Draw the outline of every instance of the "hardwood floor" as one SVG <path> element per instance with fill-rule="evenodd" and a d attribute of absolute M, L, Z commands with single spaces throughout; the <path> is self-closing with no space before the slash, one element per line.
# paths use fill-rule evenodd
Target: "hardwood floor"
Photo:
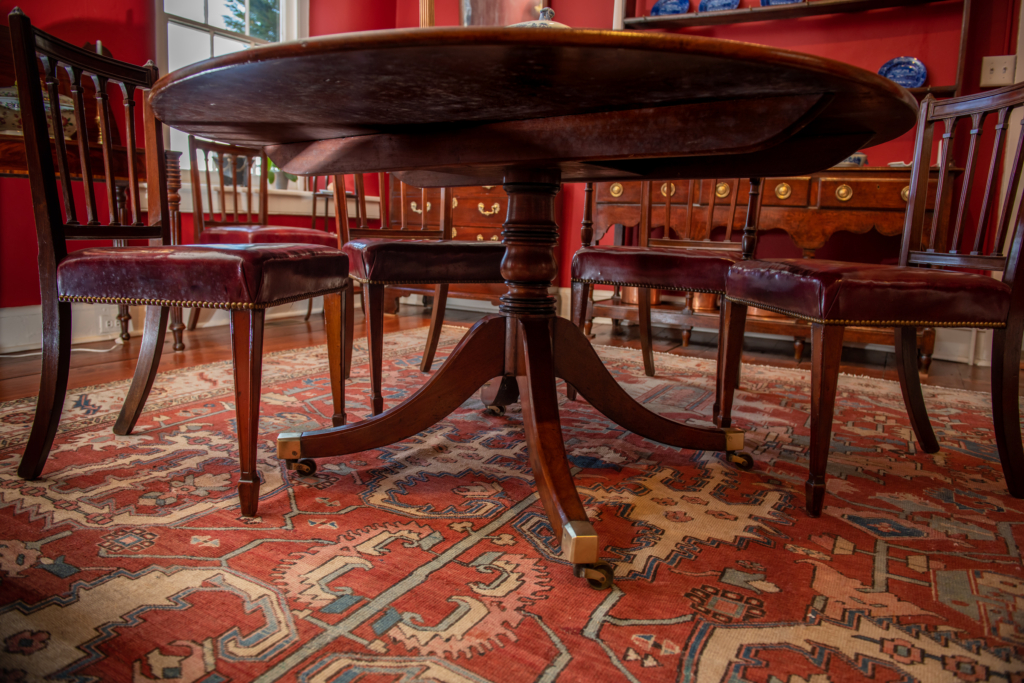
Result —
<path fill-rule="evenodd" d="M 72 356 L 69 389 L 131 378 L 142 342 L 140 337 L 133 337 L 129 342 L 104 353 L 74 352 Z M 231 359 L 226 325 L 185 332 L 186 351 L 173 352 L 170 340 L 166 343 L 160 365 L 161 371 Z M 308 323 L 297 317 L 267 321 L 264 346 L 266 352 L 323 344 L 326 340 L 321 316 L 316 315 Z M 0 357 L 0 400 L 11 400 L 37 394 L 39 385 L 39 355 L 22 357 Z M 935 360 L 925 384 L 986 392 L 990 390 L 989 368 Z M 799 366 L 792 358 L 791 342 L 747 338 L 742 362 L 785 367 L 809 368 L 810 349 L 805 349 L 805 358 Z M 893 353 L 844 348 L 841 372 L 895 380 L 896 372 Z M 678 331 L 655 327 L 655 350 L 678 355 L 715 358 L 717 335 L 695 332 L 688 347 L 683 348 Z M 639 349 L 639 336 L 636 326 L 595 325 L 593 343 Z M 429 309 L 403 305 L 398 315 L 385 315 L 384 333 L 430 325 Z M 479 313 L 449 310 L 446 315 L 446 323 L 470 326 L 483 315 Z M 80 349 L 106 350 L 114 346 L 112 341 L 75 345 Z M 365 336 L 362 314 L 357 304 L 355 333 L 357 337 Z"/>

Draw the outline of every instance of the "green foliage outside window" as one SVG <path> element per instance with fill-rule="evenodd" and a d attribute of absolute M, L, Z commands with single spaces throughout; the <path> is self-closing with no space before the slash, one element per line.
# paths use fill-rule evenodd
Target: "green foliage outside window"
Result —
<path fill-rule="evenodd" d="M 223 16 L 226 27 L 230 30 L 245 34 L 271 42 L 279 42 L 279 17 L 280 13 L 279 4 L 280 0 L 250 0 L 250 30 L 246 32 L 245 21 L 245 0 L 228 0 L 225 4 L 229 13 Z"/>

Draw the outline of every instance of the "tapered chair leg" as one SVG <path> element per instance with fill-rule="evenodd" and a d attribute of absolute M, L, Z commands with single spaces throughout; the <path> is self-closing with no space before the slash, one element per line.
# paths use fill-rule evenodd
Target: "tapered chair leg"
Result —
<path fill-rule="evenodd" d="M 35 415 L 29 439 L 18 470 L 18 475 L 24 479 L 35 479 L 41 474 L 54 439 L 65 399 L 69 370 L 71 347 L 71 303 L 57 302 L 55 293 L 52 299 L 44 298 L 42 308 L 43 341 L 40 386 Z"/>
<path fill-rule="evenodd" d="M 200 308 L 192 308 L 190 310 L 188 322 L 186 327 L 187 331 L 193 331 L 196 329 L 199 318 L 200 312 Z"/>
<path fill-rule="evenodd" d="M 363 299 L 369 358 L 371 386 L 371 408 L 373 416 L 383 412 L 382 381 L 383 346 L 383 319 L 384 285 L 363 284 Z"/>
<path fill-rule="evenodd" d="M 343 292 L 344 302 L 343 309 L 344 341 L 346 352 L 344 358 L 344 379 L 350 379 L 354 352 L 354 313 L 355 309 L 354 290 L 354 286 L 350 284 Z"/>
<path fill-rule="evenodd" d="M 265 310 L 231 310 L 230 324 L 235 396 L 235 404 L 240 467 L 239 494 L 243 516 L 252 517 L 257 513 L 261 480 L 257 467 L 258 435 L 260 404 L 262 353 Z"/>
<path fill-rule="evenodd" d="M 311 317 L 313 306 L 313 298 L 308 299 L 306 315 L 304 317 L 304 321 L 308 321 Z"/>
<path fill-rule="evenodd" d="M 651 322 L 651 297 L 654 290 L 640 287 L 638 291 L 638 325 L 640 333 L 641 349 L 645 374 L 651 377 L 655 376 L 655 371 L 653 355 L 652 329 Z"/>
<path fill-rule="evenodd" d="M 997 446 L 1009 493 L 1016 498 L 1024 498 L 1024 452 L 1020 422 L 1019 399 L 1019 381 L 1022 337 L 1024 329 L 1019 322 L 1004 329 L 994 329 L 992 364 L 992 395 L 995 431 Z"/>
<path fill-rule="evenodd" d="M 819 517 L 822 511 L 825 492 L 825 479 L 831 440 L 832 426 L 842 348 L 844 327 L 814 324 L 812 328 L 812 377 L 811 400 L 811 428 L 809 458 L 809 475 L 805 488 L 807 513 L 813 517 Z"/>
<path fill-rule="evenodd" d="M 435 288 L 434 299 L 429 330 L 420 368 L 422 372 L 427 372 L 431 369 L 442 329 L 449 287 L 447 284 L 437 284 Z"/>
<path fill-rule="evenodd" d="M 713 409 L 713 421 L 716 426 L 722 428 L 731 427 L 731 413 L 735 390 L 738 384 L 747 306 L 726 300 L 723 296 L 723 303 L 720 314 L 718 361 L 716 384 L 716 397 Z"/>
<path fill-rule="evenodd" d="M 346 303 L 342 292 L 324 295 L 324 311 L 327 340 L 329 371 L 334 412 L 332 418 L 332 425 L 336 427 L 346 424 L 345 401 L 344 392 L 345 388 L 344 371 L 346 360 L 345 356 L 351 351 L 346 342 L 343 329 Z"/>
<path fill-rule="evenodd" d="M 142 412 L 156 376 L 165 340 L 165 332 L 170 308 L 155 306 L 147 306 L 144 332 L 140 352 L 132 382 L 113 430 L 115 434 L 122 435 L 130 434 Z"/>
<path fill-rule="evenodd" d="M 895 329 L 895 356 L 899 381 L 909 418 L 920 448 L 927 453 L 936 453 L 939 449 L 939 444 L 930 423 L 923 397 L 922 388 L 918 371 L 918 356 L 916 327 L 901 327 Z"/>
<path fill-rule="evenodd" d="M 589 301 L 593 287 L 590 283 L 577 282 L 573 282 L 571 293 L 571 320 L 574 325 L 585 331 L 585 326 L 587 323 L 587 315 L 589 311 Z M 577 390 L 570 384 L 566 381 L 566 395 L 569 400 L 577 400 Z"/>
<path fill-rule="evenodd" d="M 174 341 L 173 348 L 176 352 L 186 349 L 183 340 L 183 333 L 186 329 L 186 325 L 182 323 L 183 309 L 179 307 L 174 307 L 170 309 L 170 323 L 169 328 L 173 336 Z"/>

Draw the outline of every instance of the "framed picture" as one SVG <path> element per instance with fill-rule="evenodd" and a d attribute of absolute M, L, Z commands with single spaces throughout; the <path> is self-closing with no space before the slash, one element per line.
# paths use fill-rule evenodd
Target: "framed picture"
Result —
<path fill-rule="evenodd" d="M 547 0 L 460 0 L 460 21 L 462 26 L 502 26 L 539 19 L 539 10 L 547 6 Z"/>

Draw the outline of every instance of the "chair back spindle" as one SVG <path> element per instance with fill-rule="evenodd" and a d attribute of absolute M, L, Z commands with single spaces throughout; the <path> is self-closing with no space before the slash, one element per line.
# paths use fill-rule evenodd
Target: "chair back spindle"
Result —
<path fill-rule="evenodd" d="M 45 288 L 55 284 L 56 265 L 67 255 L 67 240 L 161 239 L 165 245 L 170 243 L 170 229 L 162 183 L 165 179 L 161 125 L 150 112 L 146 96 L 159 75 L 152 63 L 141 67 L 120 62 L 37 31 L 25 15 L 16 10 L 9 16 L 12 47 L 19 97 L 23 112 L 23 129 L 39 246 L 41 285 Z M 137 99 L 141 99 L 146 149 L 146 179 L 151 186 L 148 225 L 142 221 L 139 188 L 143 168 L 138 162 L 137 130 Z M 67 73 L 76 127 L 75 142 L 69 145 L 63 134 L 59 81 L 62 72 Z M 99 123 L 98 140 L 90 139 L 86 83 L 93 85 Z M 100 221 L 95 184 L 96 179 L 105 184 L 109 218 L 105 224 Z M 120 131 L 110 100 L 110 92 L 119 92 L 124 106 L 124 132 Z M 130 205 L 123 215 L 118 210 L 118 182 L 129 188 Z M 72 182 L 77 180 L 83 183 L 85 206 L 84 219 L 76 203 Z M 103 173 L 95 176 L 102 163 Z"/>
<path fill-rule="evenodd" d="M 268 222 L 268 160 L 262 149 L 241 147 L 202 139 L 190 135 L 189 139 L 195 236 L 195 242 L 199 244 L 201 235 L 207 228 L 228 226 L 256 225 L 265 226 Z M 211 178 L 211 169 L 215 165 L 220 202 L 219 210 L 214 212 L 213 189 L 214 182 Z M 200 182 L 200 166 L 205 167 L 206 204 L 204 208 L 202 190 Z M 257 161 L 259 168 L 259 178 L 258 201 L 254 202 L 255 184 Z M 245 183 L 239 191 L 239 175 L 243 175 Z M 227 204 L 229 193 L 233 205 L 229 211 Z M 224 173 L 230 173 L 230 178 L 226 187 Z"/>
<path fill-rule="evenodd" d="M 941 101 L 928 97 L 921 104 L 921 123 L 917 133 L 915 157 L 899 264 L 1002 272 L 1004 281 L 1011 284 L 1020 265 L 1018 257 L 1022 235 L 1020 224 L 1021 212 L 1016 202 L 1023 162 L 1024 134 L 1020 135 L 1012 155 L 1007 151 L 1010 114 L 1024 102 L 1024 83 L 987 93 Z M 939 211 L 935 210 L 926 246 L 923 237 L 929 165 L 937 124 L 942 126 L 937 198 L 942 197 L 943 185 L 952 161 L 951 150 L 961 135 L 969 136 L 968 154 L 955 209 L 952 213 L 956 218 L 948 240 L 938 232 Z M 987 174 L 979 174 L 986 129 L 989 122 L 993 132 Z M 974 189 L 983 188 L 976 223 L 969 220 Z M 1011 159 L 1005 185 L 1007 189 L 1002 202 L 998 201 L 1005 159 Z M 1001 204 L 998 215 L 993 216 L 993 206 Z"/>

